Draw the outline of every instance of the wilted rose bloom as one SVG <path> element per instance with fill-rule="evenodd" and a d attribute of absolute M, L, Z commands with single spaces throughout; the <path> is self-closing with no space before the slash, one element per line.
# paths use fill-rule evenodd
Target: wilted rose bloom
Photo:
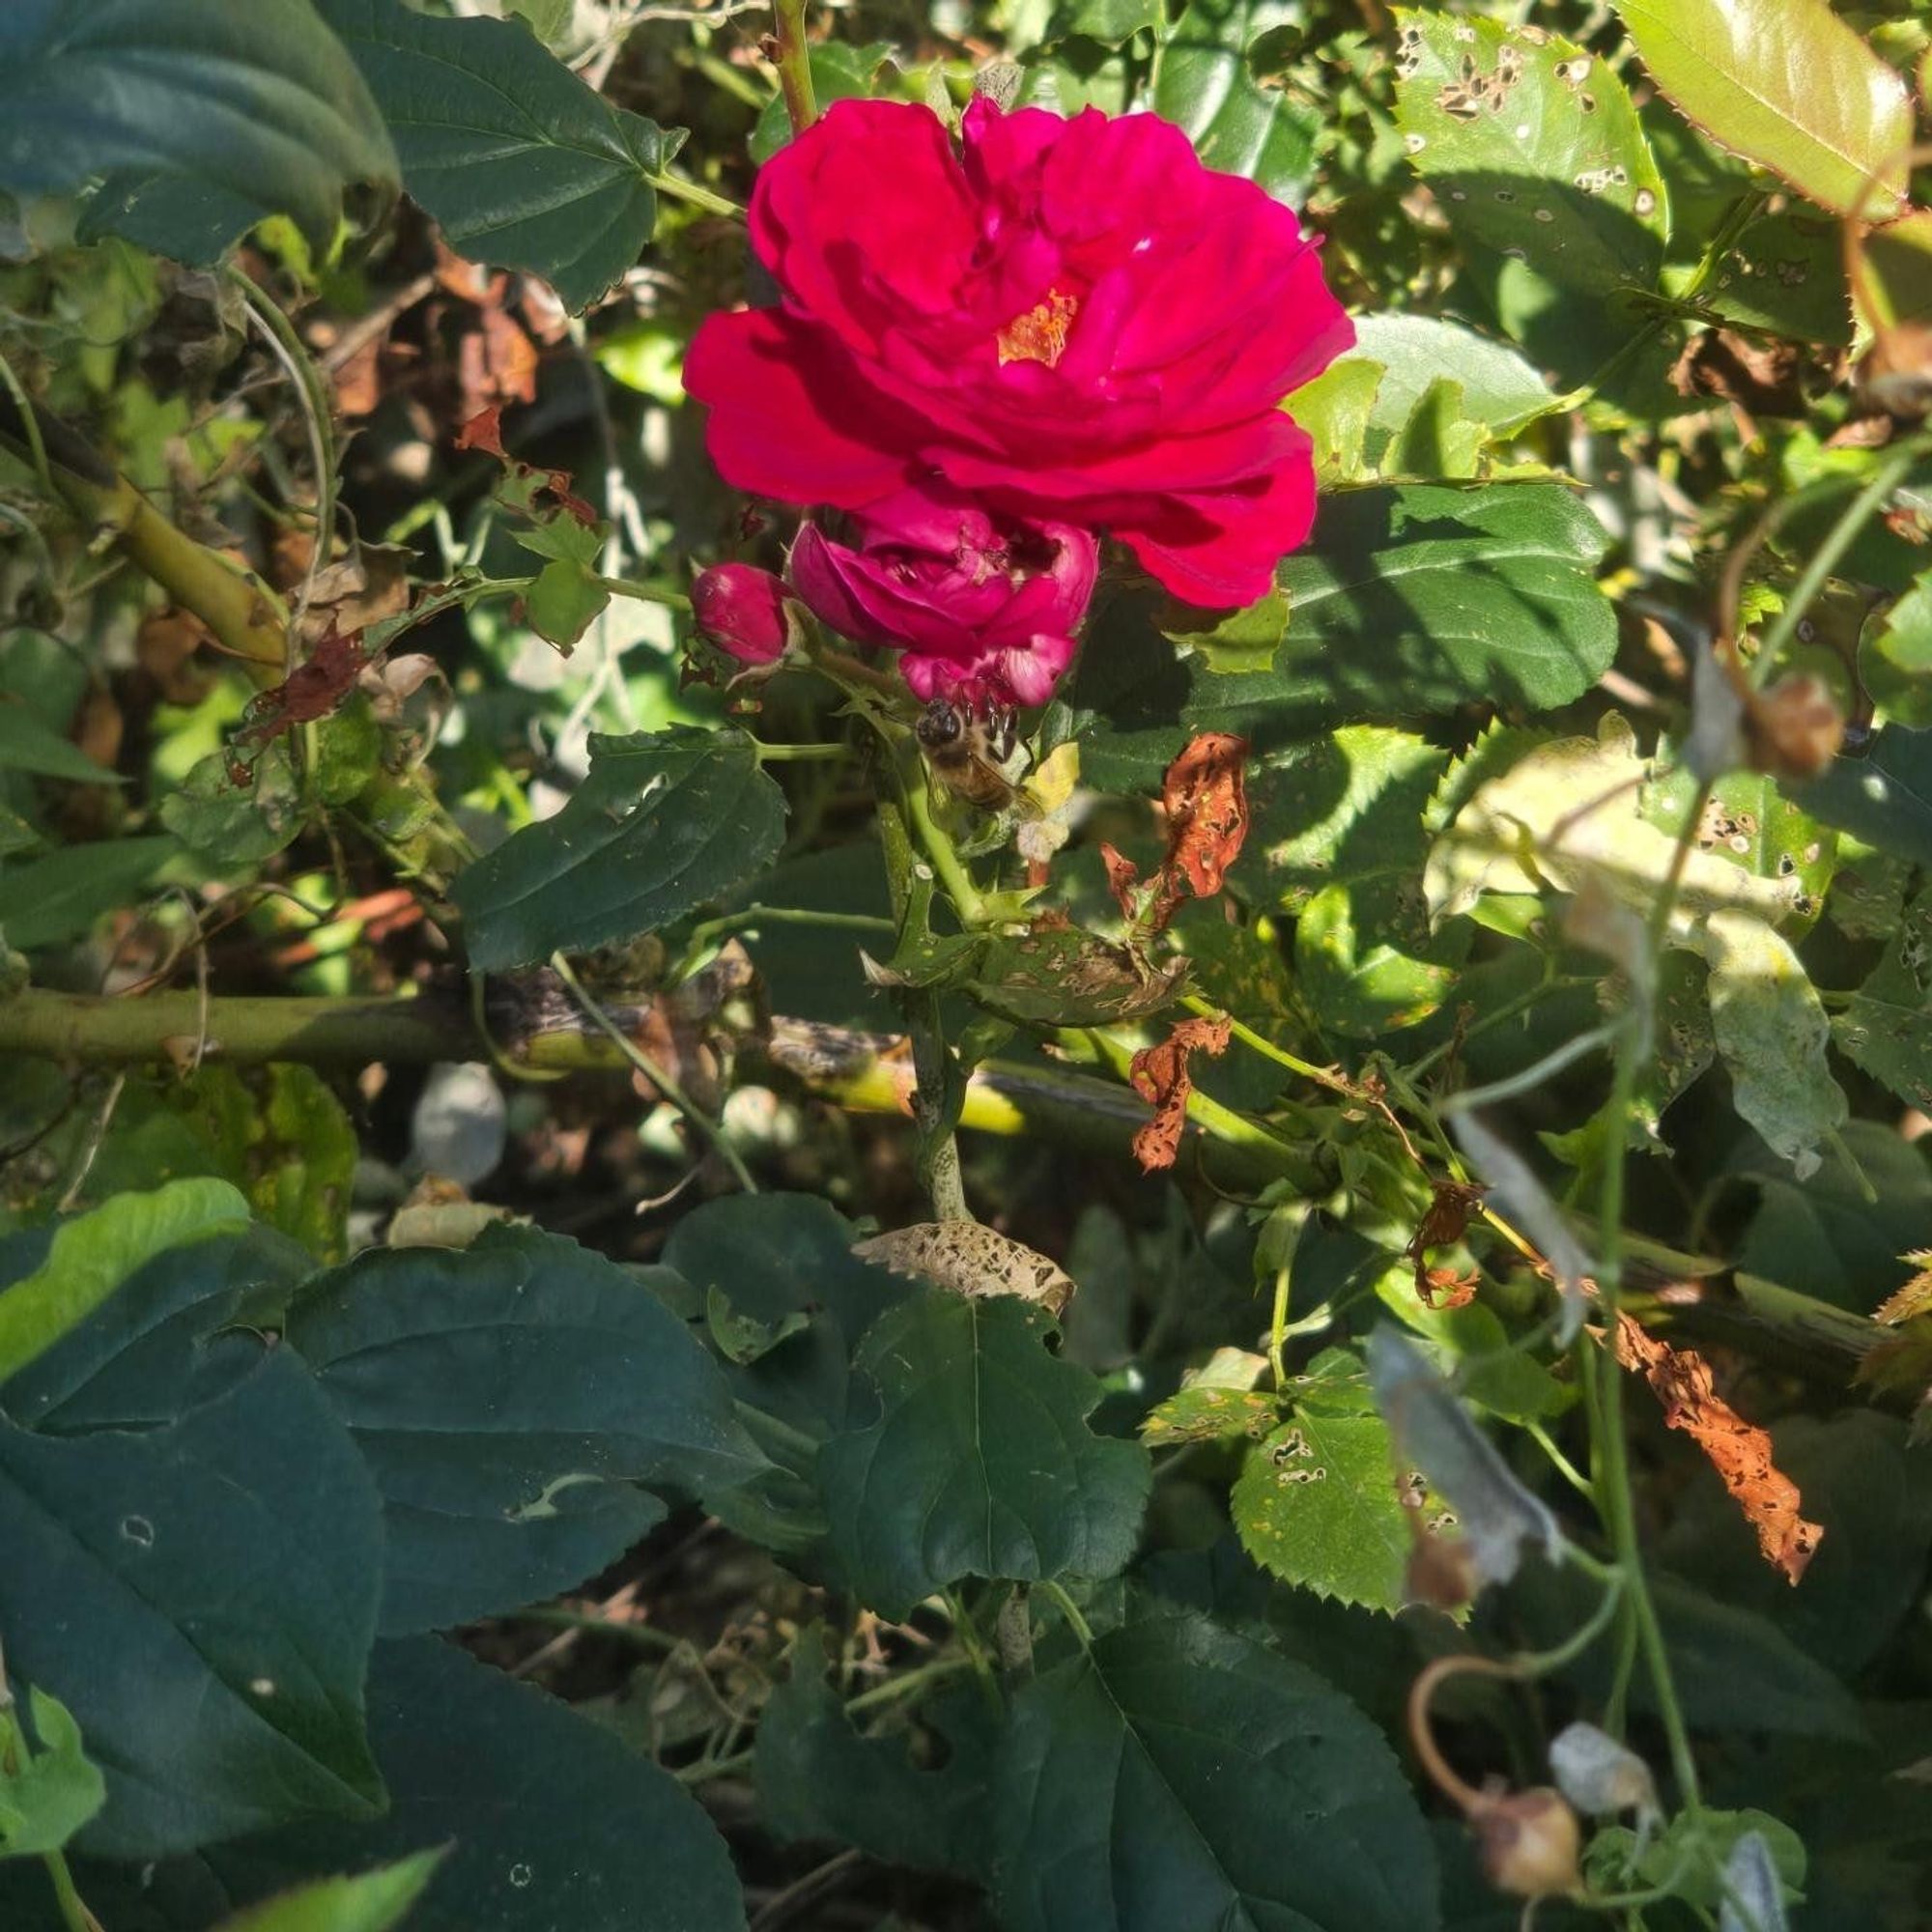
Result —
<path fill-rule="evenodd" d="M 810 524 L 800 531 L 789 569 L 797 595 L 824 624 L 852 639 L 900 649 L 906 682 L 920 697 L 962 696 L 1028 706 L 1044 702 L 1074 653 L 1074 638 L 1094 584 L 1098 557 L 1093 537 L 1069 526 L 997 516 L 952 493 L 928 487 L 903 490 L 848 516 L 850 542 L 838 540 Z"/>
<path fill-rule="evenodd" d="M 856 509 L 935 474 L 1003 510 L 1115 531 L 1168 588 L 1196 605 L 1246 605 L 1266 592 L 1275 561 L 1306 537 L 1315 500 L 1309 439 L 1276 405 L 1350 345 L 1353 332 L 1293 213 L 1246 180 L 1207 170 L 1180 129 L 1150 114 L 1112 119 L 1091 109 L 1067 121 L 1037 108 L 1004 114 L 982 97 L 966 111 L 961 155 L 929 109 L 896 102 L 841 100 L 761 170 L 751 213 L 753 246 L 782 292 L 779 307 L 710 318 L 692 345 L 685 385 L 711 409 L 709 447 L 721 473 L 737 489 L 788 501 Z"/>
<path fill-rule="evenodd" d="M 692 608 L 696 628 L 712 644 L 742 662 L 752 665 L 774 663 L 782 655 L 790 635 L 790 621 L 784 607 L 784 585 L 774 574 L 750 564 L 734 562 L 712 566 L 699 573 L 692 588 Z"/>

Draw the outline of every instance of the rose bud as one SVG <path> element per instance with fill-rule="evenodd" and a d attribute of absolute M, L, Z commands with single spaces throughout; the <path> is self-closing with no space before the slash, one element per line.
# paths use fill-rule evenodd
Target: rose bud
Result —
<path fill-rule="evenodd" d="M 906 682 L 921 698 L 959 697 L 1007 705 L 1043 704 L 1070 660 L 1097 572 L 1097 550 L 1092 535 L 1069 526 L 1000 515 L 939 485 L 906 489 L 850 515 L 842 540 L 808 524 L 792 551 L 790 572 L 794 591 L 822 622 L 850 639 L 899 649 Z"/>
<path fill-rule="evenodd" d="M 1487 1878 L 1500 1889 L 1530 1899 L 1574 1892 L 1580 1885 L 1578 1858 L 1582 1833 L 1576 1814 L 1558 1792 L 1548 1787 L 1536 1787 L 1492 1800 L 1470 1814 Z"/>
<path fill-rule="evenodd" d="M 697 575 L 691 594 L 696 630 L 710 643 L 748 666 L 777 663 L 792 639 L 794 620 L 786 608 L 784 586 L 776 575 L 749 563 L 733 562 L 708 567 Z"/>

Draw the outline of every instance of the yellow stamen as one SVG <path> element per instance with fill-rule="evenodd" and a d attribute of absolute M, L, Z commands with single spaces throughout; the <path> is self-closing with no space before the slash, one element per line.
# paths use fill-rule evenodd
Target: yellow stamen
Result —
<path fill-rule="evenodd" d="M 1039 303 L 1006 326 L 996 335 L 1000 364 L 1028 359 L 1054 368 L 1064 353 L 1079 304 L 1077 298 L 1052 290 Z"/>

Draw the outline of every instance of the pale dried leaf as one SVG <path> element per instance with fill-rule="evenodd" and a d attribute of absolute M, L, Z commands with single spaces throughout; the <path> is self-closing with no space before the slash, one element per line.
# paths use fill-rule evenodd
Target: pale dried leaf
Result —
<path fill-rule="evenodd" d="M 1040 1304 L 1057 1317 L 1065 1310 L 1076 1285 L 1054 1262 L 1024 1244 L 973 1221 L 917 1224 L 856 1242 L 853 1253 L 896 1274 L 923 1279 L 958 1294 L 970 1296 L 1012 1295 Z"/>

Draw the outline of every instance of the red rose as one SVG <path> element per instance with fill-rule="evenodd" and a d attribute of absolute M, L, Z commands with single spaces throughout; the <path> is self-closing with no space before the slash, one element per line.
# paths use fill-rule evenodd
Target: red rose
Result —
<path fill-rule="evenodd" d="M 965 114 L 963 158 L 932 112 L 907 103 L 841 100 L 761 170 L 751 213 L 753 246 L 782 292 L 779 307 L 711 317 L 692 344 L 685 386 L 711 409 L 708 444 L 719 469 L 736 489 L 783 500 L 856 509 L 935 474 L 1003 510 L 1115 531 L 1168 588 L 1197 605 L 1244 605 L 1266 593 L 1277 559 L 1306 537 L 1315 497 L 1309 438 L 1276 406 L 1351 344 L 1352 330 L 1293 213 L 1247 181 L 1206 169 L 1179 129 L 1150 114 L 1112 119 L 1091 109 L 1068 121 L 1036 108 L 1004 115 L 982 97 Z"/>
<path fill-rule="evenodd" d="M 849 515 L 852 543 L 839 542 L 807 524 L 791 554 L 790 573 L 795 592 L 823 622 L 848 639 L 900 649 L 905 681 L 922 699 L 945 696 L 1024 705 L 1043 704 L 1074 653 L 1074 637 L 1093 590 L 1098 565 L 1094 538 L 1073 526 L 997 516 L 941 487 L 904 490 Z"/>

